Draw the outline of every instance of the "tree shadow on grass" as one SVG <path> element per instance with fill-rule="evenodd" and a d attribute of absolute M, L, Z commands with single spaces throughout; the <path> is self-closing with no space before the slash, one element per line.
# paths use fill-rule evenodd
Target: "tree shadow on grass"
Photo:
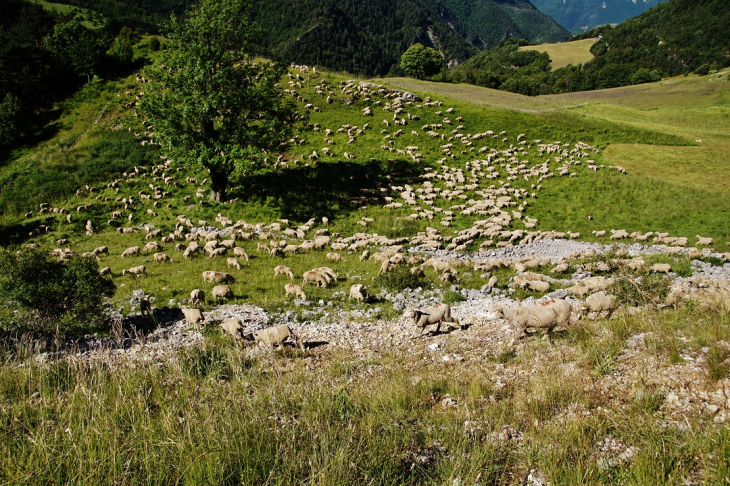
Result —
<path fill-rule="evenodd" d="M 246 179 L 242 185 L 231 191 L 231 196 L 236 197 L 248 202 L 258 202 L 268 206 L 272 206 L 279 210 L 283 217 L 299 221 L 331 215 L 335 212 L 343 212 L 352 211 L 369 204 L 381 204 L 383 194 L 379 189 L 393 184 L 400 185 L 410 182 L 422 172 L 423 167 L 403 159 L 391 162 L 380 161 L 360 162 L 322 162 L 310 167 L 298 167 L 258 174 Z"/>

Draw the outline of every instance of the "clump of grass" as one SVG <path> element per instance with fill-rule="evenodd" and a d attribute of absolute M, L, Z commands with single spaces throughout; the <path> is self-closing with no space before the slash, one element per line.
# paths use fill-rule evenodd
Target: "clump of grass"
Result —
<path fill-rule="evenodd" d="M 401 291 L 407 288 L 413 289 L 420 288 L 426 288 L 430 287 L 431 283 L 424 275 L 420 275 L 412 274 L 409 268 L 405 267 L 397 267 L 394 271 L 383 273 L 376 278 L 376 282 L 381 286 L 391 291 Z"/>
<path fill-rule="evenodd" d="M 466 299 L 461 293 L 452 291 L 444 291 L 442 302 L 447 304 L 451 304 L 465 301 Z"/>
<path fill-rule="evenodd" d="M 609 292 L 616 296 L 618 301 L 623 305 L 638 306 L 649 304 L 655 305 L 664 301 L 669 293 L 671 284 L 670 280 L 667 276 L 657 273 L 651 274 L 646 269 L 635 273 L 623 271 L 615 281 L 609 288 Z"/>
<path fill-rule="evenodd" d="M 718 345 L 710 346 L 710 350 L 707 355 L 707 359 L 706 363 L 707 367 L 707 371 L 709 379 L 716 382 L 730 376 L 730 363 L 727 361 L 730 360 L 730 350 L 724 347 Z"/>

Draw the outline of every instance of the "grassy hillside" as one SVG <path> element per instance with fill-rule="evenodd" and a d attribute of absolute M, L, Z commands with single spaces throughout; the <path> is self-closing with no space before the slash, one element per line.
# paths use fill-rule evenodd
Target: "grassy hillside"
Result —
<path fill-rule="evenodd" d="M 571 64 L 576 65 L 583 64 L 593 59 L 593 55 L 590 50 L 592 45 L 595 43 L 595 39 L 584 39 L 582 40 L 549 44 L 543 44 L 532 46 L 523 46 L 518 49 L 523 50 L 532 50 L 547 53 L 551 60 L 551 68 L 555 70 Z"/>
<path fill-rule="evenodd" d="M 80 20 L 85 27 L 91 29 L 98 29 L 103 27 L 106 21 L 103 15 L 89 9 L 74 7 L 73 6 L 60 3 L 54 3 L 43 0 L 28 0 L 31 2 L 42 6 L 49 11 L 64 16 L 70 16 L 70 14 L 74 14 L 73 18 L 76 20 Z"/>

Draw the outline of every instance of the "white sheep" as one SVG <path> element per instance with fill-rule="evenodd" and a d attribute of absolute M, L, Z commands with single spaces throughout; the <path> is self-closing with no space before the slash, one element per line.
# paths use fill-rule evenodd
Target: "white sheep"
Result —
<path fill-rule="evenodd" d="M 514 307 L 498 304 L 493 308 L 496 314 L 496 319 L 506 319 L 510 322 L 514 331 L 514 335 L 516 340 L 521 338 L 528 327 L 535 328 L 545 328 L 550 332 L 554 327 L 568 324 L 572 310 L 570 305 L 567 301 L 560 299 L 556 299 L 532 306 L 520 307 Z"/>
<path fill-rule="evenodd" d="M 232 337 L 237 341 L 243 341 L 244 337 L 244 329 L 242 321 L 238 317 L 234 317 L 224 320 L 220 325 L 221 329 Z"/>
<path fill-rule="evenodd" d="M 274 267 L 274 277 L 281 275 L 289 277 L 290 279 L 294 279 L 294 277 L 293 273 L 290 268 L 282 265 L 281 265 Z"/>
<path fill-rule="evenodd" d="M 329 260 L 339 262 L 344 261 L 348 261 L 339 254 L 334 252 L 330 252 L 326 254 L 326 258 Z"/>
<path fill-rule="evenodd" d="M 247 261 L 249 261 L 249 257 L 246 251 L 243 247 L 235 247 L 234 250 L 234 254 L 235 256 L 244 258 Z"/>
<path fill-rule="evenodd" d="M 306 284 L 311 282 L 315 283 L 319 286 L 326 288 L 328 283 L 325 277 L 320 273 L 316 271 L 308 271 L 303 273 L 303 281 L 302 286 L 306 285 Z"/>
<path fill-rule="evenodd" d="M 304 352 L 305 348 L 303 341 L 286 325 L 278 325 L 254 332 L 251 334 L 246 336 L 247 339 L 253 339 L 257 345 L 265 345 L 269 347 L 277 346 L 282 349 L 283 343 L 289 338 L 293 340 L 300 349 Z"/>
<path fill-rule="evenodd" d="M 125 270 L 122 271 L 122 276 L 129 274 L 136 276 L 134 277 L 139 277 L 143 275 L 147 277 L 146 268 L 143 264 L 139 266 L 133 267 L 129 269 Z"/>
<path fill-rule="evenodd" d="M 140 247 L 138 246 L 128 247 L 121 255 L 121 258 L 130 257 L 128 256 L 138 255 L 140 252 Z"/>
<path fill-rule="evenodd" d="M 367 289 L 364 285 L 360 284 L 355 284 L 350 287 L 349 296 L 348 300 L 352 300 L 353 298 L 363 303 L 367 301 L 368 297 L 368 293 Z"/>
<path fill-rule="evenodd" d="M 191 304 L 196 307 L 205 303 L 205 292 L 200 289 L 195 289 L 191 291 L 190 296 Z"/>
<path fill-rule="evenodd" d="M 228 273 L 212 271 L 207 271 L 202 273 L 203 280 L 204 282 L 219 283 L 230 282 L 235 283 L 236 279 Z"/>
<path fill-rule="evenodd" d="M 211 292 L 211 294 L 215 300 L 232 298 L 234 296 L 231 288 L 227 285 L 216 285 Z"/>
<path fill-rule="evenodd" d="M 702 237 L 698 235 L 696 235 L 697 240 L 698 240 L 696 244 L 698 246 L 708 246 L 712 245 L 713 241 L 713 238 L 709 237 Z"/>
<path fill-rule="evenodd" d="M 229 257 L 228 259 L 227 257 L 227 264 L 229 268 L 232 267 L 237 268 L 235 269 L 241 270 L 241 266 L 237 259 L 233 257 Z"/>
<path fill-rule="evenodd" d="M 419 339 L 428 325 L 436 324 L 436 332 L 439 332 L 441 323 L 447 322 L 451 322 L 460 326 L 458 319 L 452 317 L 450 306 L 446 304 L 437 304 L 432 307 L 425 309 L 407 308 L 404 314 L 404 318 L 413 320 L 414 325 L 420 330 Z"/>
<path fill-rule="evenodd" d="M 284 286 L 286 298 L 288 299 L 289 295 L 293 295 L 297 298 L 302 300 L 306 300 L 306 296 L 302 288 L 294 283 L 289 283 Z"/>
<path fill-rule="evenodd" d="M 585 300 L 586 308 L 591 312 L 600 313 L 606 310 L 608 318 L 614 312 L 617 306 L 615 296 L 608 294 L 603 291 L 591 295 Z"/>
<path fill-rule="evenodd" d="M 172 262 L 172 259 L 167 255 L 163 253 L 154 253 L 153 258 L 156 263 L 165 262 Z"/>
<path fill-rule="evenodd" d="M 186 323 L 191 326 L 196 326 L 200 323 L 204 323 L 205 319 L 202 312 L 198 309 L 192 309 L 185 306 L 180 306 L 180 308 L 183 313 L 185 317 Z"/>

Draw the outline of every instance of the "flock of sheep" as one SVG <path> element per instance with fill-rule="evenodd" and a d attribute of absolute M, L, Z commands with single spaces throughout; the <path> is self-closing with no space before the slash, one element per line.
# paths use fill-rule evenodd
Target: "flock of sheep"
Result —
<path fill-rule="evenodd" d="M 225 258 L 227 267 L 241 271 L 240 259 L 250 260 L 240 242 L 257 240 L 257 252 L 266 252 L 273 259 L 300 252 L 326 251 L 325 259 L 336 263 L 348 259 L 344 252 L 359 255 L 360 261 L 377 261 L 380 275 L 408 265 L 414 275 L 432 269 L 444 283 L 458 280 L 457 262 L 423 258 L 407 252 L 443 249 L 459 252 L 476 247 L 485 252 L 495 247 L 526 244 L 545 238 L 580 238 L 580 233 L 536 230 L 537 220 L 528 216 L 530 201 L 538 197 L 544 182 L 554 177 L 577 177 L 577 166 L 594 171 L 605 169 L 626 173 L 622 167 L 598 164 L 591 158 L 601 151 L 585 143 L 546 142 L 491 129 L 471 133 L 465 129 L 464 120 L 453 107 L 444 107 L 442 102 L 368 83 L 343 81 L 337 87 L 304 66 L 296 66 L 286 93 L 299 101 L 307 111 L 319 112 L 323 109 L 297 91 L 307 89 L 326 106 L 332 103 L 365 104 L 359 115 L 364 122 L 327 127 L 311 123 L 310 145 L 321 136 L 325 146 L 304 156 L 279 157 L 274 166 L 311 165 L 322 159 L 353 159 L 359 138 L 376 136 L 372 121 L 377 111 L 383 114 L 380 149 L 389 157 L 407 158 L 420 165 L 427 159 L 416 140 L 437 138 L 441 157 L 422 169 L 422 175 L 401 184 L 382 183 L 375 189 L 362 190 L 365 199 L 397 214 L 397 219 L 429 222 L 425 230 L 409 237 L 391 238 L 365 230 L 376 222 L 373 217 L 362 217 L 358 223 L 364 231 L 345 236 L 329 232 L 327 217 L 297 225 L 283 219 L 268 224 L 233 221 L 220 212 L 212 223 L 178 215 L 172 228 L 165 232 L 142 220 L 155 218 L 160 209 L 173 210 L 172 188 L 195 190 L 181 199 L 187 204 L 202 203 L 206 182 L 183 176 L 169 159 L 151 167 L 137 167 L 108 184 L 104 190 L 88 186 L 78 191 L 78 196 L 93 197 L 109 211 L 108 225 L 123 234 L 140 233 L 143 243 L 124 249 L 121 258 L 150 254 L 154 263 L 163 264 L 206 256 L 210 259 Z M 511 285 L 539 292 L 550 292 L 552 278 L 529 271 L 552 263 L 554 275 L 569 271 L 568 262 L 529 258 L 518 261 L 489 261 L 478 264 L 468 263 L 474 270 L 486 271 L 508 265 L 518 273 Z M 694 247 L 688 248 L 690 239 L 658 232 L 632 233 L 619 229 L 592 232 L 597 239 L 630 240 L 660 244 L 668 255 L 688 254 L 691 258 L 704 255 L 698 247 L 712 245 L 714 240 L 697 235 Z M 518 338 L 527 327 L 552 327 L 566 324 L 566 301 L 557 300 L 533 309 L 499 307 L 495 312 L 513 323 Z M 568 289 L 574 295 L 588 298 L 586 304 L 593 310 L 613 312 L 616 303 L 605 291 L 611 280 L 593 276 Z M 324 288 L 340 278 L 330 267 L 318 267 L 302 273 L 300 286 L 290 281 L 283 286 L 285 296 L 306 300 L 305 287 L 311 284 Z M 447 305 L 428 310 L 409 309 L 406 315 L 422 333 L 426 325 L 453 322 Z M 215 301 L 234 297 L 230 285 L 237 280 L 226 272 L 204 271 L 202 281 L 215 284 L 210 294 Z M 39 214 L 64 214 L 68 223 L 99 207 L 94 203 L 77 206 L 75 216 L 64 209 L 41 203 Z M 205 292 L 197 288 L 191 291 L 192 308 L 183 309 L 190 325 L 200 323 L 203 314 L 196 308 L 205 303 Z M 279 329 L 268 337 L 254 335 L 255 341 L 280 343 L 289 336 L 302 343 L 290 330 Z M 349 298 L 361 302 L 368 301 L 368 289 L 360 283 L 350 287 Z M 273 277 L 296 278 L 289 266 L 273 265 Z M 121 270 L 121 275 L 146 276 L 148 269 L 143 264 Z M 54 254 L 63 259 L 73 254 L 66 240 L 60 240 Z M 82 255 L 99 260 L 110 253 L 105 246 Z M 232 334 L 240 333 L 241 326 L 228 321 L 223 328 Z M 90 238 L 97 231 L 90 219 L 83 227 Z M 472 221 L 468 228 L 456 231 L 449 229 L 458 222 Z M 49 227 L 39 223 L 33 233 L 37 235 L 49 231 Z M 126 188 L 143 184 L 148 188 L 129 194 Z M 166 247 L 173 248 L 180 256 L 174 259 L 164 252 Z M 638 268 L 644 260 L 632 259 L 623 263 Z M 424 117 L 439 117 L 437 123 L 421 123 Z M 667 273 L 670 266 L 654 266 L 651 270 Z M 487 285 L 494 288 L 499 282 L 492 275 Z M 103 275 L 112 275 L 111 267 L 101 269 Z M 297 144 L 306 142 L 303 136 L 292 139 Z M 115 198 L 100 195 L 113 190 Z M 353 147 L 340 152 L 339 145 Z M 414 123 L 414 129 L 403 128 Z"/>

